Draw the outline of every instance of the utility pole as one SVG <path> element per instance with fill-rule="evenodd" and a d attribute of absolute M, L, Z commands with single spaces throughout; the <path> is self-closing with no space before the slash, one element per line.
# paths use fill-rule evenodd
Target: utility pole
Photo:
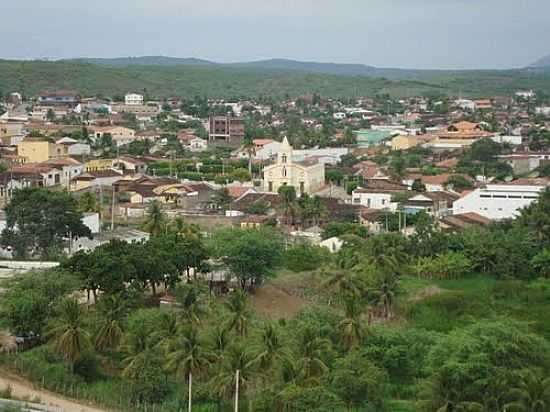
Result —
<path fill-rule="evenodd" d="M 236 373 L 236 378 L 235 397 L 234 412 L 238 412 L 239 410 L 239 386 L 240 372 L 237 368 Z"/>
<path fill-rule="evenodd" d="M 115 206 L 116 188 L 113 184 L 112 186 L 112 197 L 111 216 L 111 231 L 115 230 L 114 229 L 114 224 Z"/>
<path fill-rule="evenodd" d="M 191 412 L 192 410 L 192 373 L 189 373 L 189 378 L 188 397 L 188 412 Z"/>

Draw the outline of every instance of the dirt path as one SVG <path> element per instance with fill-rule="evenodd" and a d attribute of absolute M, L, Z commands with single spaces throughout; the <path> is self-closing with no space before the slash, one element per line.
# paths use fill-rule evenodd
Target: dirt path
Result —
<path fill-rule="evenodd" d="M 107 412 L 106 410 L 88 406 L 81 404 L 57 394 L 41 389 L 37 388 L 31 383 L 7 371 L 0 369 L 0 389 L 4 389 L 9 386 L 12 388 L 12 397 L 19 399 L 27 399 L 31 402 L 34 402 L 36 398 L 40 398 L 40 403 L 50 408 L 50 410 L 58 412 Z"/>
<path fill-rule="evenodd" d="M 306 301 L 296 296 L 290 294 L 275 285 L 268 283 L 255 291 L 251 298 L 252 307 L 259 313 L 265 316 L 275 320 L 283 318 L 287 319 L 292 317 L 307 305 Z"/>

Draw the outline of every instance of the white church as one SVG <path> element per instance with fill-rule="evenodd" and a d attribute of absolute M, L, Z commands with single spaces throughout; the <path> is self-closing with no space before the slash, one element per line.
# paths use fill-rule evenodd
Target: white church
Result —
<path fill-rule="evenodd" d="M 286 185 L 295 187 L 297 195 L 305 193 L 310 194 L 319 190 L 325 185 L 325 172 L 324 165 L 319 163 L 317 159 L 313 160 L 295 161 L 293 158 L 293 149 L 285 136 L 278 154 L 276 163 L 265 167 L 263 171 L 263 189 L 268 192 L 272 192 L 276 193 L 280 187 Z"/>

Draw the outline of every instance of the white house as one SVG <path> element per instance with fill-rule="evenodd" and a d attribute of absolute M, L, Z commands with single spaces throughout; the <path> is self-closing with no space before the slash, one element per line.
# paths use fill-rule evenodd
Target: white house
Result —
<path fill-rule="evenodd" d="M 80 251 L 91 251 L 101 245 L 109 242 L 112 240 L 120 240 L 125 241 L 128 243 L 136 243 L 149 240 L 149 233 L 134 229 L 120 227 L 112 231 L 106 231 L 94 235 L 92 239 L 85 237 L 78 238 L 72 241 L 70 254 Z"/>
<path fill-rule="evenodd" d="M 208 142 L 207 140 L 197 137 L 188 141 L 186 146 L 183 146 L 187 149 L 192 152 L 202 152 L 207 150 L 208 148 Z"/>
<path fill-rule="evenodd" d="M 476 108 L 476 104 L 473 100 L 465 99 L 458 99 L 454 102 L 457 107 L 459 107 L 464 110 L 474 111 Z"/>
<path fill-rule="evenodd" d="M 337 237 L 332 237 L 319 242 L 319 246 L 327 248 L 331 253 L 337 253 L 342 247 L 344 243 L 344 241 Z"/>
<path fill-rule="evenodd" d="M 501 144 L 506 143 L 512 145 L 521 145 L 522 143 L 522 136 L 520 135 L 498 135 L 491 137 L 491 140 Z"/>
<path fill-rule="evenodd" d="M 353 205 L 358 205 L 366 207 L 370 209 L 385 209 L 393 211 L 397 210 L 398 203 L 392 201 L 392 192 L 389 192 L 378 189 L 356 188 L 352 193 L 352 201 Z"/>
<path fill-rule="evenodd" d="M 535 108 L 535 112 L 537 115 L 550 116 L 550 106 L 545 106 L 543 107 L 537 107 Z"/>
<path fill-rule="evenodd" d="M 545 188 L 550 186 L 549 181 L 542 179 L 523 179 L 511 183 L 489 184 L 485 187 L 474 190 L 453 203 L 453 214 L 462 214 L 472 212 L 493 220 L 498 220 L 516 217 L 522 209 L 538 199 L 539 195 Z"/>
<path fill-rule="evenodd" d="M 63 145 L 67 146 L 67 151 L 70 156 L 77 156 L 90 155 L 91 151 L 91 148 L 89 144 L 78 141 L 69 137 L 65 137 L 56 141 L 56 144 Z"/>
<path fill-rule="evenodd" d="M 138 94 L 134 93 L 130 93 L 125 95 L 125 104 L 128 105 L 143 105 L 144 101 L 144 99 L 143 95 Z"/>
<path fill-rule="evenodd" d="M 60 184 L 68 186 L 71 180 L 84 173 L 84 164 L 70 157 L 66 157 L 62 158 L 56 158 L 50 159 L 44 162 L 39 165 L 45 166 L 54 167 L 60 171 Z"/>
<path fill-rule="evenodd" d="M 346 119 L 346 113 L 344 112 L 337 112 L 333 114 L 333 118 L 336 120 L 342 120 Z"/>

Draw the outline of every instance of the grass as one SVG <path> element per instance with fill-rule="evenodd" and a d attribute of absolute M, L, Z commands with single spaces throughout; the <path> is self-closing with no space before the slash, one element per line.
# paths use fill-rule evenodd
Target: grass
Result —
<path fill-rule="evenodd" d="M 550 320 L 547 315 L 550 311 L 550 280 L 540 280 L 529 283 L 521 281 L 505 280 L 499 280 L 489 277 L 476 276 L 453 280 L 430 280 L 410 278 L 404 278 L 402 282 L 404 296 L 410 298 L 420 293 L 425 289 L 433 287 L 440 288 L 439 292 L 414 301 L 403 302 L 398 309 L 403 317 L 407 319 L 408 325 L 438 332 L 448 332 L 457 327 L 461 327 L 481 319 L 488 319 L 502 317 L 506 317 L 529 323 L 535 332 L 539 333 L 546 338 L 550 338 Z"/>

